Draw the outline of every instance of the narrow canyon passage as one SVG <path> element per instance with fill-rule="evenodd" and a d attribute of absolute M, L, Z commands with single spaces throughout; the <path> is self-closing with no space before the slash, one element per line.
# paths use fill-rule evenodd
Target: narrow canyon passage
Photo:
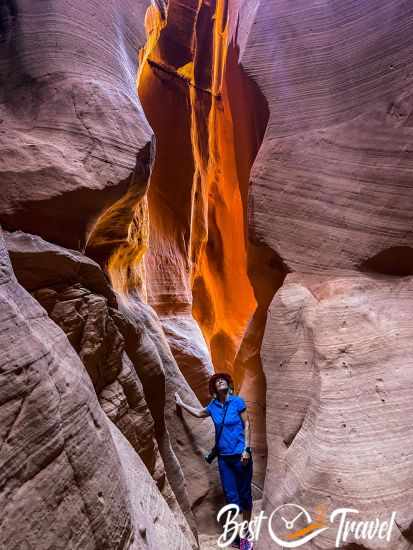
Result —
<path fill-rule="evenodd" d="M 149 242 L 145 260 L 145 290 L 148 301 L 159 315 L 180 368 L 203 404 L 209 399 L 205 388 L 212 368 L 205 359 L 204 340 L 215 371 L 229 371 L 235 378 L 237 389 L 247 400 L 252 423 L 252 440 L 256 456 L 256 482 L 262 487 L 266 457 L 265 428 L 265 385 L 259 355 L 267 308 L 284 275 L 282 264 L 263 248 L 250 242 L 248 232 L 248 192 L 250 171 L 263 137 L 268 117 L 265 101 L 239 65 L 235 36 L 237 14 L 227 1 L 219 0 L 210 2 L 170 2 L 165 20 L 153 5 L 146 15 L 147 44 L 141 55 L 142 63 L 138 81 L 139 96 L 147 118 L 156 135 L 156 157 L 148 192 Z M 171 326 L 180 326 L 181 338 L 179 343 Z M 191 340 L 192 350 L 198 346 L 201 351 L 184 350 Z M 203 335 L 196 333 L 198 325 Z M 180 27 L 185 20 L 185 31 Z"/>

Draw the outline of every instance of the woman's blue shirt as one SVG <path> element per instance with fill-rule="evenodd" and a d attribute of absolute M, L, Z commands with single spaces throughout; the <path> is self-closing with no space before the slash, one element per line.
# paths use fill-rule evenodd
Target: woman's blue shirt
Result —
<path fill-rule="evenodd" d="M 224 405 L 229 406 L 225 417 L 225 421 L 218 445 L 218 450 L 220 454 L 224 455 L 241 454 L 245 447 L 245 440 L 244 423 L 240 413 L 246 409 L 246 405 L 245 401 L 242 397 L 230 394 L 227 394 L 226 402 L 223 404 L 217 399 L 212 399 L 206 408 L 214 423 L 216 434 L 220 428 L 225 413 Z"/>

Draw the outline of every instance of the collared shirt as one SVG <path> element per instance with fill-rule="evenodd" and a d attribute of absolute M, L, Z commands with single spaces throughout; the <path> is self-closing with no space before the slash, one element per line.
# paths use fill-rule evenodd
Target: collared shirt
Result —
<path fill-rule="evenodd" d="M 217 435 L 222 423 L 225 412 L 224 404 L 228 407 L 222 432 L 218 444 L 218 450 L 220 454 L 224 455 L 241 454 L 245 447 L 245 435 L 244 430 L 245 426 L 240 413 L 246 410 L 246 403 L 242 397 L 230 394 L 227 394 L 225 403 L 221 403 L 218 399 L 212 399 L 206 408 L 214 423 Z"/>

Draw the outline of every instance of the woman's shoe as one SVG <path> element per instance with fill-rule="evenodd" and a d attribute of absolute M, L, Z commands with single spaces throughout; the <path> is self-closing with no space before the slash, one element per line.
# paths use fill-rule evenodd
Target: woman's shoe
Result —
<path fill-rule="evenodd" d="M 240 542 L 240 550 L 253 550 L 253 543 L 249 539 L 243 538 L 242 538 Z"/>

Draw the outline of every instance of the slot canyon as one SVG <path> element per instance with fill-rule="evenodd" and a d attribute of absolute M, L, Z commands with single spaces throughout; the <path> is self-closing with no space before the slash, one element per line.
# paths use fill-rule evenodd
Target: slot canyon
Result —
<path fill-rule="evenodd" d="M 222 527 L 216 517 L 225 500 L 216 463 L 208 464 L 203 456 L 214 446 L 214 424 L 210 417 L 195 418 L 176 405 L 175 392 L 190 406 L 203 409 L 210 402 L 209 379 L 216 371 L 232 375 L 236 393 L 246 401 L 251 431 L 254 510 L 267 514 L 294 502 L 321 524 L 334 509 L 353 508 L 361 519 L 385 521 L 395 512 L 391 541 L 348 535 L 341 548 L 368 550 L 405 550 L 413 548 L 413 389 L 413 3 L 403 0 L 68 0 L 0 0 L 0 466 L 0 550 L 216 550 Z M 313 550 L 336 549 L 337 524 L 302 545 Z M 264 527 L 253 549 L 283 548 Z"/>

